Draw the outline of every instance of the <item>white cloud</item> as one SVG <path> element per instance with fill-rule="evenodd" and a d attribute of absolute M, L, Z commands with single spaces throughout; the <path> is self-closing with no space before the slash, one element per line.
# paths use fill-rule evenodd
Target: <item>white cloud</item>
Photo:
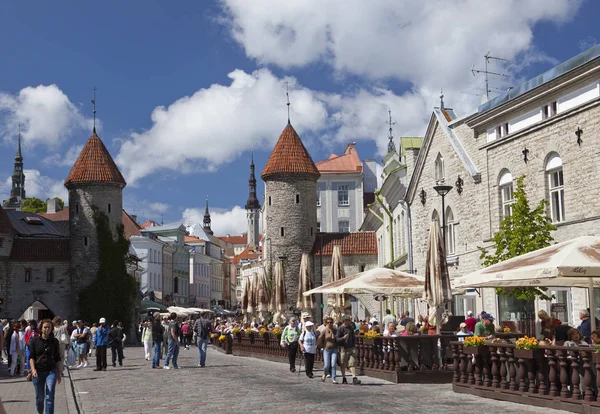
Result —
<path fill-rule="evenodd" d="M 168 211 L 169 207 L 169 205 L 164 203 L 158 202 L 154 202 L 149 204 L 149 210 L 152 212 L 160 213 L 164 213 Z"/>
<path fill-rule="evenodd" d="M 91 121 L 82 115 L 76 106 L 72 103 L 64 92 L 56 84 L 22 88 L 17 95 L 0 92 L 0 134 L 7 140 L 14 141 L 18 130 L 18 125 L 22 124 L 21 128 L 24 145 L 31 147 L 42 144 L 52 147 L 56 147 L 63 143 L 74 130 L 91 127 Z"/>
<path fill-rule="evenodd" d="M 494 0 L 465 0 L 449 2 L 445 0 L 418 1 L 379 0 L 375 3 L 361 0 L 309 0 L 295 1 L 263 0 L 260 5 L 244 0 L 221 0 L 226 15 L 222 20 L 229 25 L 232 35 L 245 51 L 246 55 L 262 63 L 273 64 L 285 68 L 302 66 L 321 61 L 328 63 L 339 73 L 347 72 L 377 79 L 392 77 L 411 82 L 416 85 L 439 88 L 444 85 L 465 84 L 471 65 L 480 63 L 487 52 L 513 60 L 519 53 L 532 49 L 533 25 L 542 21 L 565 22 L 575 14 L 580 4 L 581 0 L 507 0 L 499 2 Z"/>
<path fill-rule="evenodd" d="M 167 107 L 162 106 L 155 108 L 151 116 L 153 124 L 149 130 L 133 134 L 123 143 L 116 160 L 121 167 L 129 184 L 133 184 L 139 179 L 160 169 L 169 169 L 179 172 L 187 172 L 199 170 L 213 170 L 220 165 L 232 161 L 241 153 L 255 147 L 272 148 L 284 126 L 287 118 L 285 102 L 285 81 L 289 80 L 293 93 L 292 117 L 294 126 L 300 134 L 304 131 L 317 131 L 325 126 L 327 117 L 326 105 L 317 99 L 312 91 L 295 85 L 295 79 L 279 79 L 265 68 L 251 73 L 235 70 L 228 74 L 232 84 L 226 86 L 216 84 L 175 101 Z"/>
<path fill-rule="evenodd" d="M 76 145 L 71 147 L 63 154 L 57 153 L 50 155 L 46 157 L 41 161 L 43 165 L 52 166 L 59 166 L 72 167 L 76 161 L 83 148 L 83 145 Z"/>
<path fill-rule="evenodd" d="M 26 196 L 30 198 L 36 197 L 42 200 L 49 198 L 60 197 L 67 205 L 68 201 L 68 192 L 63 184 L 63 180 L 57 180 L 47 176 L 42 175 L 39 170 L 31 169 L 24 169 L 25 179 L 25 186 Z M 8 197 L 12 184 L 10 175 L 4 182 L 4 185 L 0 185 L 0 191 Z"/>
<path fill-rule="evenodd" d="M 210 207 L 211 223 L 211 229 L 213 230 L 214 234 L 219 236 L 228 234 L 237 235 L 247 232 L 246 210 L 239 206 L 235 206 L 230 210 L 221 209 Z M 196 224 L 203 224 L 204 208 L 188 208 L 184 210 L 182 217 L 183 222 L 186 226 Z"/>

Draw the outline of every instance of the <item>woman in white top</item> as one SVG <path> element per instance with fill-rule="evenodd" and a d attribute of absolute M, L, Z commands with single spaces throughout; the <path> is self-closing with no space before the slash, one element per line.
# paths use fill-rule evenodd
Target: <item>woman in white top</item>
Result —
<path fill-rule="evenodd" d="M 152 343 L 152 331 L 151 324 L 149 321 L 145 321 L 141 337 L 144 347 L 145 359 L 150 362 L 151 359 Z"/>
<path fill-rule="evenodd" d="M 21 327 L 19 323 L 15 323 L 13 332 L 10 341 L 9 351 L 11 355 L 11 363 L 9 376 L 14 376 L 17 364 L 17 358 L 20 362 L 24 368 L 24 357 L 22 344 L 21 333 Z M 23 368 L 21 371 L 24 376 L 25 374 Z"/>
<path fill-rule="evenodd" d="M 306 370 L 306 374 L 309 378 L 313 378 L 313 372 L 314 360 L 316 352 L 317 344 L 316 346 L 318 331 L 316 333 L 314 329 L 314 324 L 311 320 L 304 323 L 305 330 L 301 334 L 299 338 L 300 349 L 304 354 Z"/>

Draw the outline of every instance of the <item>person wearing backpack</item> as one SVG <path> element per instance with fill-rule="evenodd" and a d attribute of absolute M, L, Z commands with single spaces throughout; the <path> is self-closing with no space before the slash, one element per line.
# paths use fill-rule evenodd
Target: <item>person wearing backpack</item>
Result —
<path fill-rule="evenodd" d="M 196 334 L 196 342 L 199 352 L 199 358 L 198 367 L 205 367 L 206 358 L 207 346 L 210 340 L 210 335 L 212 331 L 212 327 L 210 321 L 206 318 L 208 315 L 205 311 L 195 323 L 193 329 Z"/>
<path fill-rule="evenodd" d="M 171 312 L 169 320 L 168 329 L 169 338 L 168 336 L 168 348 L 163 369 L 170 369 L 169 362 L 172 358 L 173 369 L 178 369 L 177 361 L 179 352 L 179 338 L 180 328 L 177 322 L 177 315 L 175 312 Z"/>

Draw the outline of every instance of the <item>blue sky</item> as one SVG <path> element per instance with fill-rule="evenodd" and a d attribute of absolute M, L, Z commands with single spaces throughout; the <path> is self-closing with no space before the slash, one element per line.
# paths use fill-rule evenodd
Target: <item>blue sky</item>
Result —
<path fill-rule="evenodd" d="M 422 136 L 433 105 L 437 105 L 440 88 L 444 89 L 445 103 L 462 116 L 474 110 L 483 92 L 483 79 L 471 76 L 471 65 L 481 67 L 486 52 L 509 59 L 506 64 L 492 68 L 512 75 L 508 80 L 494 79 L 491 85 L 501 89 L 532 77 L 594 45 L 600 37 L 595 19 L 600 13 L 600 3 L 589 0 L 426 1 L 422 2 L 387 0 L 372 1 L 268 0 L 251 2 L 243 0 L 163 2 L 163 0 L 79 2 L 0 2 L 0 11 L 0 199 L 7 198 L 16 144 L 17 124 L 22 123 L 27 195 L 41 197 L 66 196 L 62 182 L 91 131 L 92 87 L 97 87 L 98 131 L 129 183 L 124 192 L 124 206 L 130 213 L 160 221 L 194 221 L 202 217 L 205 196 L 209 197 L 216 232 L 236 234 L 245 231 L 245 205 L 250 151 L 254 147 L 258 176 L 287 120 L 285 82 L 290 82 L 291 119 L 316 162 L 343 150 L 348 142 L 356 141 L 360 158 L 380 158 L 387 142 L 387 109 L 393 110 L 395 136 Z"/>

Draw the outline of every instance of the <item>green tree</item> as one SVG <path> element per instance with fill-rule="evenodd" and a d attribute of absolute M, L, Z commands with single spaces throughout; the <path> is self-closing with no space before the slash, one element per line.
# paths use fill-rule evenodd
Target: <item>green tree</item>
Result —
<path fill-rule="evenodd" d="M 34 213 L 39 213 L 46 212 L 46 204 L 47 203 L 38 198 L 35 197 L 31 198 L 26 198 L 22 200 L 21 207 L 21 211 L 25 212 Z"/>
<path fill-rule="evenodd" d="M 494 234 L 493 240 L 496 250 L 492 253 L 481 247 L 477 247 L 481 252 L 480 258 L 486 267 L 551 245 L 554 240 L 551 234 L 556 228 L 552 223 L 546 212 L 548 204 L 546 200 L 541 200 L 533 211 L 530 207 L 523 182 L 525 177 L 521 176 L 516 181 L 516 189 L 513 194 L 512 214 L 503 218 L 499 231 Z M 538 296 L 549 301 L 550 297 L 546 295 L 547 288 L 527 287 L 507 289 L 497 288 L 497 294 L 506 295 L 525 300 L 533 300 Z"/>
<path fill-rule="evenodd" d="M 30 198 L 26 198 L 22 201 L 21 206 L 21 211 L 25 212 L 36 213 L 45 213 L 47 210 L 47 203 L 50 198 L 46 199 L 46 201 L 42 201 L 41 199 L 34 197 Z M 64 204 L 63 200 L 58 197 L 54 197 L 55 200 L 57 200 L 60 207 L 62 210 L 64 208 Z"/>
<path fill-rule="evenodd" d="M 134 277 L 128 274 L 127 265 L 129 254 L 129 241 L 125 238 L 122 224 L 117 228 L 117 241 L 113 240 L 108 218 L 105 213 L 95 210 L 94 219 L 97 231 L 99 255 L 99 269 L 95 280 L 90 285 L 79 292 L 78 299 L 79 315 L 86 320 L 97 320 L 101 317 L 105 317 L 109 321 L 121 320 L 126 328 L 131 326 L 136 297 L 139 295 L 139 286 Z"/>

